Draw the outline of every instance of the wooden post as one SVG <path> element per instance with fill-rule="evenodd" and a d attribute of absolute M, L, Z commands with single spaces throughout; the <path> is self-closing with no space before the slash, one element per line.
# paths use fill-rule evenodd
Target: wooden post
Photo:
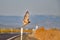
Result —
<path fill-rule="evenodd" d="M 23 40 L 23 27 L 21 27 L 21 40 Z"/>

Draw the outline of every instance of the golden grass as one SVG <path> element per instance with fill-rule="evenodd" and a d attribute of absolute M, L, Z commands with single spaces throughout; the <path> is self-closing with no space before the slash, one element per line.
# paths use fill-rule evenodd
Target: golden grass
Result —
<path fill-rule="evenodd" d="M 0 33 L 20 33 L 22 31 L 19 29 L 0 29 Z M 30 30 L 25 30 L 24 28 L 23 32 L 33 32 Z"/>
<path fill-rule="evenodd" d="M 45 30 L 42 26 L 42 28 L 37 29 L 34 34 L 34 37 L 38 39 L 39 40 L 60 40 L 60 30 L 52 30 L 54 29 Z"/>

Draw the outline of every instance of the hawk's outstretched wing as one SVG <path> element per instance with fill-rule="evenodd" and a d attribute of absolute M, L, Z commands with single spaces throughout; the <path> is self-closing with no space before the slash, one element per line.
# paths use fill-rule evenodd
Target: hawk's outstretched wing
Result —
<path fill-rule="evenodd" d="M 29 18 L 29 14 L 28 10 L 24 16 L 23 23 L 25 25 L 26 25 L 30 23 Z"/>

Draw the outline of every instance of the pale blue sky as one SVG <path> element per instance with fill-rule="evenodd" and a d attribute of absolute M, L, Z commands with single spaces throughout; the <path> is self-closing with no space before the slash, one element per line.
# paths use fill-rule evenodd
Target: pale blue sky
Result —
<path fill-rule="evenodd" d="M 26 12 L 24 11 L 29 10 L 30 14 L 33 15 L 53 15 L 60 16 L 60 0 L 0 0 L 0 15 L 7 16 L 21 16 Z"/>

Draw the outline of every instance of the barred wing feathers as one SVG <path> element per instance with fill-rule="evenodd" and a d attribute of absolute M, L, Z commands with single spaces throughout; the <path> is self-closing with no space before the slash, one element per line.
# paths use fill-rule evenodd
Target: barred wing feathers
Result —
<path fill-rule="evenodd" d="M 23 23 L 25 25 L 26 25 L 30 23 L 29 18 L 29 14 L 28 10 L 24 16 Z"/>

